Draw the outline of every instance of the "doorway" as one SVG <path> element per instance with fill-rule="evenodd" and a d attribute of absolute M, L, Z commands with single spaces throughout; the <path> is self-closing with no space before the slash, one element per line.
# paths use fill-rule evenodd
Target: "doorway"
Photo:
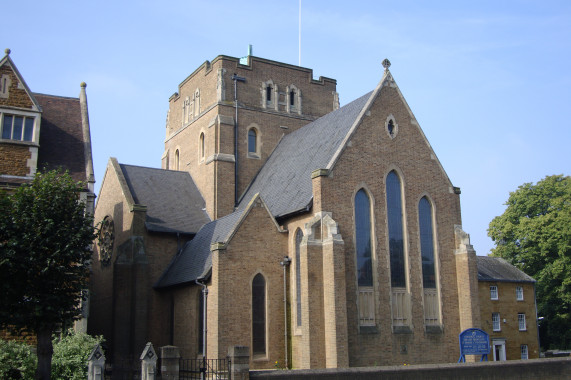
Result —
<path fill-rule="evenodd" d="M 493 357 L 494 361 L 504 361 L 506 360 L 505 339 L 495 339 L 491 342 L 493 342 Z"/>

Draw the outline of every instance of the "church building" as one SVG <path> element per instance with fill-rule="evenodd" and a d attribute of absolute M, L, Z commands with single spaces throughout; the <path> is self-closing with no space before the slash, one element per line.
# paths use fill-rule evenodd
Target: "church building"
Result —
<path fill-rule="evenodd" d="M 229 347 L 237 345 L 250 347 L 250 368 L 274 368 L 276 364 L 293 368 L 314 368 L 456 362 L 459 356 L 458 334 L 466 328 L 481 327 L 476 254 L 461 226 L 460 192 L 447 175 L 390 72 L 388 59 L 379 68 L 380 81 L 366 94 L 340 108 L 335 80 L 323 77 L 314 80 L 312 70 L 248 55 L 240 59 L 221 55 L 203 64 L 184 80 L 169 100 L 161 170 L 124 164 L 110 158 L 95 210 L 95 221 L 103 225 L 94 252 L 89 333 L 105 335 L 111 360 L 138 356 L 149 340 L 154 346 L 177 345 L 185 358 L 225 358 Z"/>

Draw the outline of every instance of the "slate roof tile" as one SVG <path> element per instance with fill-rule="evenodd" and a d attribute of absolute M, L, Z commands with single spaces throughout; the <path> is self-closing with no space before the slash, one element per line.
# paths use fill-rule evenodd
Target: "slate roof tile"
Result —
<path fill-rule="evenodd" d="M 528 282 L 532 283 L 536 282 L 533 278 L 501 258 L 488 256 L 477 256 L 478 280 L 481 281 L 517 282 Z"/>
<path fill-rule="evenodd" d="M 203 198 L 188 172 L 176 171 L 120 164 L 121 169 L 135 203 L 147 206 L 146 227 L 149 231 L 174 233 L 195 234 L 202 226 L 211 221 L 205 210 L 205 202 Z"/>

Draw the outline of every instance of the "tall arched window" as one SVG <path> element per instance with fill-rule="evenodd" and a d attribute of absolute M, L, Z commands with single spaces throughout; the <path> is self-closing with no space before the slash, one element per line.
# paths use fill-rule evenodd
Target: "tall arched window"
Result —
<path fill-rule="evenodd" d="M 354 203 L 355 225 L 355 243 L 357 270 L 358 298 L 359 326 L 375 326 L 375 314 L 373 284 L 372 259 L 371 204 L 369 196 L 364 189 L 360 189 L 356 194 Z"/>
<path fill-rule="evenodd" d="M 440 321 L 440 303 L 437 289 L 436 250 L 434 242 L 433 209 L 432 205 L 428 198 L 424 195 L 419 202 L 419 224 L 420 246 L 422 262 L 422 269 L 424 294 L 424 319 L 426 325 L 438 325 Z"/>
<path fill-rule="evenodd" d="M 202 133 L 200 134 L 199 145 L 199 154 L 200 160 L 203 160 L 205 157 L 205 138 L 204 133 Z"/>
<path fill-rule="evenodd" d="M 391 171 L 387 176 L 386 185 L 387 207 L 389 246 L 391 273 L 391 287 L 406 288 L 404 246 L 403 217 L 403 213 L 401 187 L 401 182 L 395 171 Z"/>
<path fill-rule="evenodd" d="M 248 153 L 257 153 L 257 134 L 255 129 L 251 128 L 248 132 Z"/>
<path fill-rule="evenodd" d="M 420 242 L 422 262 L 423 284 L 423 288 L 436 288 L 435 270 L 434 249 L 434 233 L 432 221 L 432 206 L 427 197 L 423 197 L 419 203 L 419 218 Z"/>
<path fill-rule="evenodd" d="M 295 262 L 296 284 L 296 314 L 297 326 L 301 326 L 302 324 L 301 294 L 301 272 L 300 265 L 301 255 L 300 250 L 301 244 L 303 237 L 303 232 L 298 228 L 296 232 L 295 239 Z"/>
<path fill-rule="evenodd" d="M 266 309 L 265 280 L 262 274 L 258 273 L 254 278 L 252 284 L 252 339 L 253 355 L 266 355 Z"/>
<path fill-rule="evenodd" d="M 175 152 L 174 163 L 174 170 L 179 170 L 180 154 L 178 148 Z"/>
<path fill-rule="evenodd" d="M 371 240 L 371 216 L 370 201 L 368 196 L 364 189 L 360 189 L 355 196 L 355 221 L 356 251 L 357 259 L 358 281 L 358 286 L 373 286 L 372 269 Z"/>

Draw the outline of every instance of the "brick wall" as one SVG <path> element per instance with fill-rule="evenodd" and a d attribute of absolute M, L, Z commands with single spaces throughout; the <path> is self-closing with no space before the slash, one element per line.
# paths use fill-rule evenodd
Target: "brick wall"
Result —
<path fill-rule="evenodd" d="M 0 157 L 3 157 L 0 161 L 0 175 L 25 176 L 30 176 L 30 167 L 28 166 L 28 162 L 32 157 L 29 144 L 8 143 L 4 142 L 0 144 Z"/>
<path fill-rule="evenodd" d="M 14 107 L 31 109 L 33 108 L 33 104 L 30 98 L 23 87 L 19 88 L 19 83 L 20 83 L 11 66 L 5 63 L 0 69 L 0 78 L 4 75 L 8 75 L 10 79 L 9 96 L 8 98 L 4 98 L 0 97 L 0 106 L 9 106 Z"/>

